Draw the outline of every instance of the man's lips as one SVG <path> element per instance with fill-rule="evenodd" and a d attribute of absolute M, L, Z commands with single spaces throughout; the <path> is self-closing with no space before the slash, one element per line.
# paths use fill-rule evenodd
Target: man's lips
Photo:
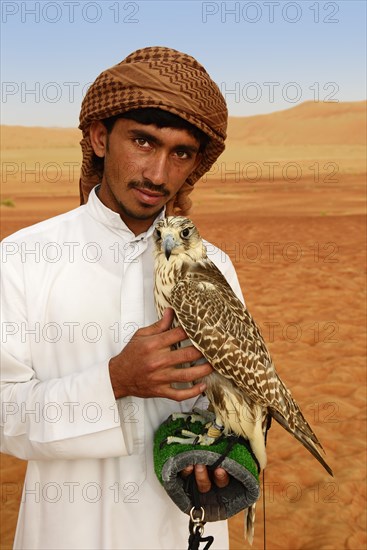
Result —
<path fill-rule="evenodd" d="M 140 202 L 144 202 L 146 204 L 152 205 L 156 205 L 160 203 L 161 201 L 165 196 L 164 194 L 153 192 L 144 188 L 145 189 L 139 188 L 132 188 L 133 191 Z"/>

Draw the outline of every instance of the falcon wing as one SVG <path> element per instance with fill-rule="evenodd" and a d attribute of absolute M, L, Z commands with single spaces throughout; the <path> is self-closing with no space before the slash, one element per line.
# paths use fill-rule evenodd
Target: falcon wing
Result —
<path fill-rule="evenodd" d="M 277 376 L 260 330 L 245 307 L 235 294 L 222 274 L 209 259 L 195 265 L 172 289 L 170 301 L 180 323 L 191 340 L 217 372 L 229 379 L 239 388 L 243 389 L 251 399 L 265 407 L 269 406 L 273 400 Z"/>
<path fill-rule="evenodd" d="M 276 420 L 288 431 L 298 438 L 303 438 L 302 434 L 311 439 L 315 445 L 322 447 L 290 393 L 276 372 L 260 330 L 250 314 L 234 293 L 226 279 L 212 262 L 206 259 L 189 268 L 184 276 L 172 289 L 170 301 L 180 323 L 193 343 L 217 372 L 233 382 L 236 387 L 243 390 L 250 399 L 269 410 Z"/>

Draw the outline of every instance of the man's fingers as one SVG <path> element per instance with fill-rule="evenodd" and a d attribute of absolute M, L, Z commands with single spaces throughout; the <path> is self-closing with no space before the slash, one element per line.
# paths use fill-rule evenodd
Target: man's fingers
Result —
<path fill-rule="evenodd" d="M 197 397 L 206 390 L 206 384 L 202 383 L 194 385 L 190 388 L 180 389 L 175 389 L 170 387 L 165 391 L 163 396 L 170 399 L 180 402 L 184 400 L 191 399 Z"/>
<path fill-rule="evenodd" d="M 140 334 L 146 336 L 159 334 L 166 331 L 170 329 L 174 316 L 174 312 L 172 308 L 167 308 L 164 312 L 162 318 L 157 321 L 151 325 L 145 327 L 140 330 Z"/>
<path fill-rule="evenodd" d="M 180 365 L 186 363 L 192 363 L 197 361 L 200 359 L 204 359 L 202 354 L 197 348 L 192 345 L 173 350 L 170 354 L 170 365 Z M 199 366 L 198 364 L 194 366 Z"/>
<path fill-rule="evenodd" d="M 162 318 L 158 321 L 150 325 L 139 330 L 137 334 L 139 336 L 145 337 L 150 336 L 160 336 L 159 343 L 160 348 L 168 348 L 187 339 L 187 336 L 184 330 L 180 327 L 171 328 L 174 313 L 171 308 L 166 309 Z"/>
<path fill-rule="evenodd" d="M 226 487 L 228 485 L 229 481 L 229 474 L 222 468 L 216 468 L 214 471 L 214 480 L 217 487 L 222 488 Z"/>
<path fill-rule="evenodd" d="M 198 489 L 201 493 L 205 493 L 211 490 L 211 482 L 208 471 L 206 466 L 201 464 L 195 465 L 195 477 Z M 214 470 L 214 482 L 218 488 L 222 488 L 226 487 L 229 482 L 229 475 L 224 469 L 219 467 Z M 181 471 L 181 477 L 186 478 L 194 471 L 194 465 L 189 465 Z"/>
<path fill-rule="evenodd" d="M 174 367 L 167 371 L 167 381 L 172 384 L 173 383 L 190 383 L 205 377 L 212 373 L 213 369 L 209 363 L 203 363 L 205 364 L 194 366 L 194 367 L 178 369 Z"/>
<path fill-rule="evenodd" d="M 196 466 L 195 464 L 195 477 L 199 492 L 204 493 L 210 491 L 211 487 L 211 483 L 208 472 L 206 466 L 201 464 L 197 464 Z"/>
<path fill-rule="evenodd" d="M 194 469 L 194 465 L 189 465 L 181 471 L 181 475 L 183 478 L 187 478 L 193 471 Z"/>

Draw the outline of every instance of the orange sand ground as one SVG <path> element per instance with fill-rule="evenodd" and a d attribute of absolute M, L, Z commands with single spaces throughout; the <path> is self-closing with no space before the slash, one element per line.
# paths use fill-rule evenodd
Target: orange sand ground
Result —
<path fill-rule="evenodd" d="M 279 373 L 290 388 L 323 444 L 336 477 L 331 478 L 301 445 L 274 422 L 269 434 L 264 493 L 266 502 L 266 546 L 269 550 L 366 549 L 365 489 L 366 485 L 365 349 L 365 168 L 362 102 L 352 104 L 328 105 L 306 104 L 282 113 L 287 134 L 282 134 L 281 113 L 231 121 L 229 148 L 207 179 L 201 182 L 192 196 L 195 205 L 192 217 L 205 237 L 226 251 L 234 262 L 249 309 L 262 328 Z M 11 199 L 16 206 L 1 206 L 3 237 L 20 228 L 78 206 L 77 171 L 71 179 L 62 162 L 81 162 L 77 142 L 80 134 L 73 130 L 4 128 L 1 200 Z M 26 463 L 1 454 L 1 549 L 11 548 Z M 230 521 L 232 550 L 247 548 L 242 537 L 242 518 L 240 514 Z M 262 498 L 258 504 L 254 550 L 264 549 Z M 39 162 L 40 182 L 23 172 L 21 162 L 28 168 Z M 274 162 L 274 177 L 268 174 L 269 162 Z M 286 138 L 293 132 L 293 143 Z M 210 535 L 210 523 L 205 532 Z"/>

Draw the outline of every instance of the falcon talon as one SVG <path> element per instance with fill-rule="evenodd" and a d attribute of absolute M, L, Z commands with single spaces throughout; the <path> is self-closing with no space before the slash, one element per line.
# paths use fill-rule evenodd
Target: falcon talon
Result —
<path fill-rule="evenodd" d="M 194 444 L 195 438 L 191 437 L 187 437 L 187 438 L 172 436 L 168 436 L 167 440 L 167 444 L 172 444 L 176 443 L 184 445 L 187 445 Z"/>
<path fill-rule="evenodd" d="M 197 413 L 172 413 L 171 418 L 172 416 L 172 420 L 183 419 L 187 422 L 191 423 L 199 422 L 203 424 L 207 421 L 203 418 L 203 416 Z"/>
<path fill-rule="evenodd" d="M 177 443 L 185 445 L 197 444 L 196 443 L 201 436 L 199 436 L 195 433 L 188 430 L 182 429 L 176 429 L 173 436 L 168 436 L 162 443 L 170 444 Z"/>
<path fill-rule="evenodd" d="M 184 426 L 187 431 L 189 431 L 190 426 L 190 422 L 187 418 L 184 423 Z"/>
<path fill-rule="evenodd" d="M 206 446 L 210 446 L 217 442 L 218 437 L 214 437 L 207 435 L 209 434 L 205 434 L 201 436 L 200 441 L 200 445 Z"/>
<path fill-rule="evenodd" d="M 188 430 L 182 429 L 181 434 L 184 436 L 191 437 L 195 437 L 198 435 L 194 432 L 192 432 Z"/>

